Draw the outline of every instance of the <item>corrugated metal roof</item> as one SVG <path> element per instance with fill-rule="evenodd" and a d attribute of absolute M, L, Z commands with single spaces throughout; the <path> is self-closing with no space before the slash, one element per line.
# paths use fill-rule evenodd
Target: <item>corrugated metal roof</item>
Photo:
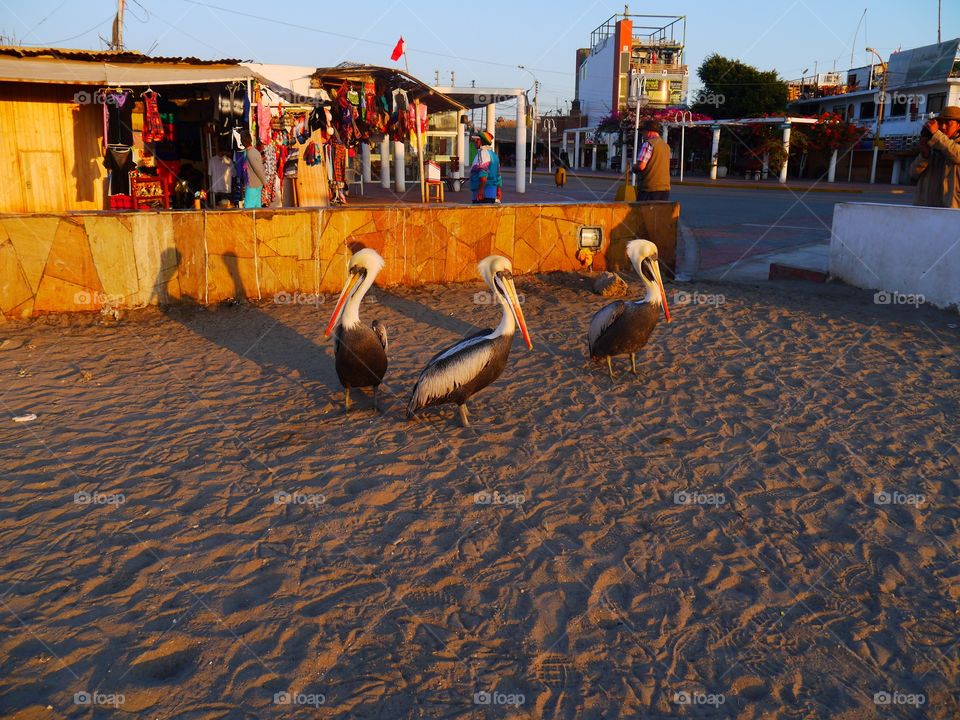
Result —
<path fill-rule="evenodd" d="M 107 86 L 150 86 L 226 82 L 260 77 L 255 72 L 240 65 L 205 65 L 142 63 L 97 62 L 38 57 L 30 58 L 19 58 L 0 55 L 0 81 Z"/>
<path fill-rule="evenodd" d="M 180 57 L 148 56 L 136 51 L 128 50 L 93 50 L 58 48 L 49 48 L 14 46 L 0 46 L 0 55 L 22 58 L 46 58 L 92 62 L 137 63 L 200 65 L 239 65 L 242 61 L 238 59 L 228 59 L 206 60 L 190 57 Z"/>

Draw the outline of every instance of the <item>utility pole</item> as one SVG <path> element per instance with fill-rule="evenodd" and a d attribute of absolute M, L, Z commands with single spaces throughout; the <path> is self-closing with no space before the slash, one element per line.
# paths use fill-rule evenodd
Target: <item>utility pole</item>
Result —
<path fill-rule="evenodd" d="M 535 78 L 534 91 L 534 100 L 531 125 L 532 133 L 530 168 L 530 178 L 529 183 L 532 184 L 533 180 L 534 163 L 535 151 L 537 143 L 537 125 L 539 117 L 538 110 L 538 103 L 539 81 Z"/>
<path fill-rule="evenodd" d="M 123 50 L 123 34 L 124 16 L 125 0 L 118 0 L 117 5 L 117 13 L 115 17 L 112 29 L 112 35 L 111 50 Z"/>

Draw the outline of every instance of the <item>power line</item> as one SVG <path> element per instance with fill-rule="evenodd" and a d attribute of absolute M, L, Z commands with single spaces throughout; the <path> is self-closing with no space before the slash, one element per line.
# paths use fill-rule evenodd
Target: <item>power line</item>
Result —
<path fill-rule="evenodd" d="M 181 0 L 186 3 L 238 16 L 242 16 L 287 27 L 314 32 L 357 42 L 361 42 L 393 49 L 395 43 L 382 42 L 308 26 L 268 17 L 261 16 L 231 8 L 219 6 L 196 0 Z M 432 51 L 417 49 L 416 53 L 484 64 L 507 68 L 516 69 L 516 64 L 502 63 Z M 532 68 L 540 72 L 569 76 L 574 73 L 541 68 Z"/>
<path fill-rule="evenodd" d="M 61 39 L 38 43 L 19 43 L 26 47 L 50 47 L 55 46 L 61 43 L 76 39 L 92 32 L 107 22 L 113 20 L 115 13 L 111 13 L 108 17 L 86 30 L 73 36 Z"/>

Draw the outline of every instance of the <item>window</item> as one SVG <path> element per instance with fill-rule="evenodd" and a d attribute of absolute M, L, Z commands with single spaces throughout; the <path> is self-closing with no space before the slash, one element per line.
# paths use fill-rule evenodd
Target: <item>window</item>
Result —
<path fill-rule="evenodd" d="M 889 116 L 890 118 L 906 116 L 908 96 L 901 93 L 893 93 L 891 96 L 891 102 Z"/>
<path fill-rule="evenodd" d="M 933 113 L 939 113 L 946 105 L 947 92 L 943 92 L 941 93 L 932 93 L 927 96 L 926 112 Z"/>
<path fill-rule="evenodd" d="M 874 101 L 864 101 L 860 107 L 860 119 L 865 120 L 871 120 L 875 118 L 876 110 L 876 105 Z"/>

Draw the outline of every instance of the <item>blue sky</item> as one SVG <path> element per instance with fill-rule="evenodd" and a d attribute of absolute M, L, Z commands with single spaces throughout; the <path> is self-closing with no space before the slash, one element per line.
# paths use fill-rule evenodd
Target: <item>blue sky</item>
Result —
<path fill-rule="evenodd" d="M 192 55 L 205 58 L 231 57 L 261 62 L 313 66 L 333 65 L 346 59 L 390 66 L 389 53 L 402 33 L 407 43 L 410 71 L 431 84 L 438 69 L 442 84 L 448 84 L 453 70 L 458 85 L 531 87 L 532 77 L 515 66 L 524 64 L 541 82 L 541 111 L 561 107 L 573 97 L 575 50 L 588 45 L 591 31 L 625 6 L 601 1 L 530 3 L 490 0 L 482 5 L 418 0 L 385 0 L 381 2 L 268 2 L 248 0 L 127 0 L 126 47 L 160 55 Z M 936 43 L 937 0 L 859 0 L 790 0 L 732 3 L 701 0 L 680 0 L 662 5 L 631 3 L 630 12 L 687 15 L 687 62 L 691 69 L 691 86 L 696 86 L 695 68 L 713 51 L 765 69 L 775 69 L 785 78 L 799 78 L 803 70 L 847 70 L 853 48 L 853 65 L 868 64 L 867 44 L 885 56 L 899 47 L 907 48 Z M 108 39 L 117 0 L 0 0 L 0 34 L 24 44 L 87 48 L 102 48 L 98 35 Z M 942 0 L 942 39 L 960 37 L 960 1 Z M 867 12 L 854 43 L 854 34 L 865 7 Z"/>

